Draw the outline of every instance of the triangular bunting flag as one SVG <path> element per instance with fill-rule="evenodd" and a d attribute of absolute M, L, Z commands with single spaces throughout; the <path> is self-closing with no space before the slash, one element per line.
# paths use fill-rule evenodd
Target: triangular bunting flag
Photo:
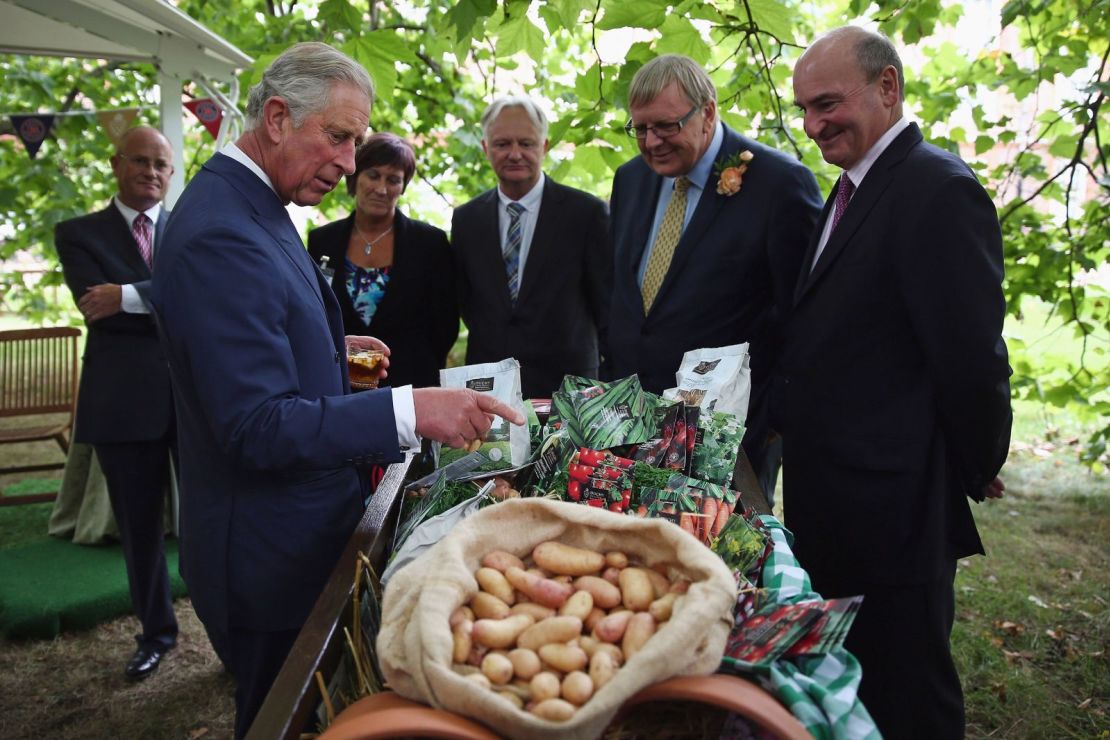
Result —
<path fill-rule="evenodd" d="M 189 100 L 184 103 L 185 107 L 190 110 L 205 127 L 213 138 L 217 138 L 219 131 L 221 121 L 223 116 L 221 108 L 210 98 Z"/>
<path fill-rule="evenodd" d="M 36 114 L 32 115 L 15 115 L 9 116 L 13 127 L 25 146 L 30 158 L 34 159 L 42 144 L 52 127 L 55 118 L 54 114 Z"/>
<path fill-rule="evenodd" d="M 117 148 L 122 136 L 130 126 L 139 111 L 137 107 L 117 110 L 98 112 L 97 116 L 106 134 Z"/>

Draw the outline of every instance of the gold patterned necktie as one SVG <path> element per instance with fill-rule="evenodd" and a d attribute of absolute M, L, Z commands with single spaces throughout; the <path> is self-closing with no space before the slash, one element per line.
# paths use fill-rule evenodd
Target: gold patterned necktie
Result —
<path fill-rule="evenodd" d="M 684 224 L 687 201 L 687 192 L 690 182 L 688 178 L 681 176 L 674 181 L 674 191 L 665 211 L 645 272 L 642 287 L 642 295 L 645 314 L 649 312 L 671 263 L 675 249 L 681 237 Z"/>

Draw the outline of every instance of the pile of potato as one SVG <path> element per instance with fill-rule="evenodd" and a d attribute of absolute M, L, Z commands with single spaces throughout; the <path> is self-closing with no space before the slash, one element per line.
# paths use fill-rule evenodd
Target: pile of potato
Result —
<path fill-rule="evenodd" d="M 454 669 L 542 719 L 565 722 L 614 676 L 623 663 L 640 650 L 662 622 L 667 621 L 689 587 L 689 581 L 680 577 L 672 581 L 662 571 L 631 564 L 626 554 L 617 551 L 601 553 L 548 540 L 534 547 L 529 563 L 505 551 L 493 551 L 485 555 L 475 576 L 481 590 L 451 615 Z"/>

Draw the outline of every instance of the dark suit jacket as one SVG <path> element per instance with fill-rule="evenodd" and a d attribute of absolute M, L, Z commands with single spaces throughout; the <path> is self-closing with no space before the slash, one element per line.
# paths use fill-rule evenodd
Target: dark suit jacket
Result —
<path fill-rule="evenodd" d="M 857 583 L 913 583 L 938 578 L 954 558 L 983 551 L 965 495 L 975 496 L 997 474 L 1006 456 L 1011 422 L 1006 349 L 1001 337 L 1004 315 L 1002 243 L 994 206 L 967 166 L 957 157 L 925 143 L 915 124 L 895 139 L 868 172 L 813 270 L 798 282 L 796 304 L 786 329 L 785 348 L 775 385 L 775 424 L 784 436 L 784 512 L 787 526 L 796 534 L 795 551 L 820 589 L 823 575 L 855 578 Z M 811 263 L 819 234 L 810 246 L 806 264 Z"/>
<path fill-rule="evenodd" d="M 611 282 L 611 258 L 606 238 L 608 221 L 605 205 L 595 197 L 546 178 L 537 222 L 526 262 L 515 307 L 511 303 L 500 240 L 497 188 L 491 189 L 455 210 L 451 224 L 462 317 L 469 330 L 467 364 L 494 362 L 513 356 L 521 363 L 522 391 L 525 398 L 549 398 L 566 373 L 596 378 L 606 331 L 606 309 Z"/>
<path fill-rule="evenodd" d="M 637 372 L 645 389 L 657 393 L 675 385 L 675 375 L 685 351 L 750 342 L 753 386 L 747 424 L 750 456 L 761 447 L 766 435 L 765 390 L 768 385 L 775 344 L 775 317 L 789 309 L 803 254 L 820 211 L 820 194 L 813 174 L 800 163 L 781 153 L 726 128 L 717 163 L 747 148 L 753 155 L 739 192 L 729 197 L 716 193 L 717 173 L 713 172 L 674 253 L 672 262 L 649 313 L 645 316 L 637 276 L 663 181 L 640 157 L 625 164 L 616 173 L 611 201 L 615 270 L 610 332 L 609 377 L 620 378 Z"/>
<path fill-rule="evenodd" d="M 121 313 L 89 324 L 80 383 L 74 441 L 94 444 L 157 440 L 165 436 L 173 422 L 170 376 L 152 317 L 148 314 Z M 104 283 L 133 284 L 144 302 L 148 301 L 151 272 L 142 258 L 125 219 L 112 201 L 105 209 L 57 224 L 55 228 L 55 244 L 66 282 L 76 302 L 91 286 Z M 164 210 L 155 225 L 155 254 L 161 249 L 168 212 Z"/>
<path fill-rule="evenodd" d="M 391 349 L 388 383 L 392 386 L 411 384 L 418 387 L 439 385 L 439 370 L 445 367 L 448 353 L 458 335 L 459 318 L 454 281 L 454 269 L 447 236 L 443 231 L 428 224 L 408 218 L 398 210 L 395 215 L 394 238 L 394 261 L 386 291 L 369 325 L 365 324 L 354 308 L 346 286 L 348 275 L 345 258 L 353 224 L 353 215 L 311 231 L 308 238 L 308 248 L 313 261 L 319 263 L 322 256 L 329 256 L 328 266 L 335 270 L 331 285 L 340 306 L 345 334 L 373 336 L 385 342 Z"/>
<path fill-rule="evenodd" d="M 219 153 L 209 160 L 184 191 L 165 232 L 152 285 L 152 295 L 175 386 L 181 466 L 180 499 L 182 569 L 196 610 L 208 629 L 226 634 L 228 627 L 266 631 L 297 629 L 303 623 L 361 514 L 364 486 L 355 464 L 392 462 L 400 459 L 390 390 L 349 394 L 340 308 L 322 275 L 312 262 L 277 195 L 247 168 Z"/>

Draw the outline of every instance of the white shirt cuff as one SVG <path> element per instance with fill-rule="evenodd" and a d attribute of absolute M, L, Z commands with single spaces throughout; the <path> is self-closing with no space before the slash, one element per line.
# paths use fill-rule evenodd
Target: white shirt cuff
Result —
<path fill-rule="evenodd" d="M 121 310 L 126 313 L 139 314 L 148 314 L 149 310 L 140 297 L 138 292 L 134 285 L 124 283 L 121 287 Z"/>
<path fill-rule="evenodd" d="M 412 393 L 412 385 L 392 388 L 392 399 L 399 447 L 403 450 L 410 449 L 419 449 L 422 443 L 416 432 L 416 425 L 415 410 Z"/>

